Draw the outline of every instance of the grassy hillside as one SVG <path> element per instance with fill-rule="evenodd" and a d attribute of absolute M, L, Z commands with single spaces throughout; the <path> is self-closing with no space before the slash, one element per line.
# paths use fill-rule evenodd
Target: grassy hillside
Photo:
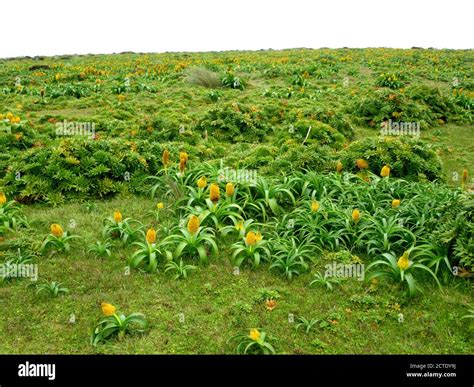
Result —
<path fill-rule="evenodd" d="M 473 353 L 472 300 L 474 156 L 472 112 L 474 97 L 472 50 L 304 49 L 251 52 L 138 54 L 0 59 L 0 268 L 36 264 L 38 279 L 0 277 L 0 353 L 234 353 L 240 343 L 251 343 L 250 352 L 303 353 Z M 101 320 L 120 325 L 120 314 L 142 313 L 148 323 L 143 333 L 136 321 L 121 333 L 114 332 L 96 345 L 90 344 L 91 333 Z M 364 276 L 328 273 L 331 265 L 363 269 Z M 382 134 L 383 128 L 409 127 L 409 131 Z"/>

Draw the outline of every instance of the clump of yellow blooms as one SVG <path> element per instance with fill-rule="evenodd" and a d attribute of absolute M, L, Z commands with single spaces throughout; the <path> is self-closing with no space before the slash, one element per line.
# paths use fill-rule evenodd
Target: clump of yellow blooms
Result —
<path fill-rule="evenodd" d="M 163 209 L 164 207 L 164 206 L 163 202 L 158 202 L 156 207 L 158 208 L 156 209 Z"/>
<path fill-rule="evenodd" d="M 357 159 L 356 162 L 356 166 L 360 169 L 367 169 L 369 166 L 368 162 L 364 159 Z"/>
<path fill-rule="evenodd" d="M 156 230 L 152 228 L 151 228 L 147 230 L 146 237 L 146 241 L 150 244 L 151 244 L 155 243 L 156 239 Z"/>
<path fill-rule="evenodd" d="M 229 182 L 230 183 L 227 183 L 225 188 L 226 190 L 226 195 L 228 196 L 232 196 L 234 194 L 235 190 L 233 183 Z"/>
<path fill-rule="evenodd" d="M 180 172 L 183 173 L 184 173 L 186 165 L 186 160 L 184 159 L 180 159 L 179 168 Z"/>
<path fill-rule="evenodd" d="M 181 162 L 181 160 L 184 160 L 185 164 L 188 161 L 189 157 L 189 155 L 185 152 L 180 152 L 179 157 Z"/>
<path fill-rule="evenodd" d="M 393 207 L 391 208 L 395 208 L 399 206 L 401 201 L 398 199 L 393 199 L 392 202 L 391 206 Z"/>
<path fill-rule="evenodd" d="M 55 223 L 50 226 L 51 233 L 56 237 L 60 237 L 63 236 L 64 233 L 62 228 L 59 224 Z"/>
<path fill-rule="evenodd" d="M 6 204 L 7 200 L 6 195 L 2 192 L 0 192 L 0 205 L 2 205 Z"/>
<path fill-rule="evenodd" d="M 410 262 L 408 258 L 409 256 L 409 252 L 407 251 L 405 251 L 401 257 L 399 259 L 397 263 L 398 268 L 399 268 L 404 271 L 405 270 L 410 266 Z"/>
<path fill-rule="evenodd" d="M 166 148 L 163 152 L 162 157 L 162 162 L 164 167 L 166 168 L 168 166 L 169 162 L 169 158 L 170 154 L 168 150 Z"/>
<path fill-rule="evenodd" d="M 382 176 L 380 177 L 389 177 L 390 175 L 390 167 L 386 165 L 381 169 L 380 175 Z"/>
<path fill-rule="evenodd" d="M 197 216 L 193 215 L 192 215 L 189 220 L 188 223 L 188 230 L 191 234 L 195 234 L 198 231 L 200 223 L 199 224 L 199 219 Z"/>
<path fill-rule="evenodd" d="M 352 211 L 352 220 L 357 224 L 359 222 L 360 218 L 360 212 L 357 208 Z"/>
<path fill-rule="evenodd" d="M 320 206 L 320 205 L 317 201 L 313 200 L 311 204 L 311 211 L 313 212 L 317 212 L 319 210 Z"/>
<path fill-rule="evenodd" d="M 114 220 L 116 223 L 120 223 L 122 220 L 122 216 L 121 212 L 117 211 L 115 211 L 113 217 L 114 215 Z"/>
<path fill-rule="evenodd" d="M 343 166 L 342 162 L 338 161 L 336 167 L 336 169 L 337 173 L 341 173 L 343 169 Z"/>
<path fill-rule="evenodd" d="M 116 312 L 116 307 L 111 304 L 104 302 L 102 302 L 101 305 L 102 313 L 107 317 L 113 316 Z"/>
<path fill-rule="evenodd" d="M 253 328 L 255 329 L 251 329 L 249 335 L 250 339 L 252 339 L 254 341 L 258 341 L 260 339 L 261 335 L 259 331 L 260 330 Z"/>
<path fill-rule="evenodd" d="M 219 200 L 220 196 L 220 192 L 219 187 L 216 183 L 212 183 L 210 187 L 210 200 L 215 203 L 216 202 Z"/>
<path fill-rule="evenodd" d="M 207 186 L 207 181 L 205 176 L 203 176 L 198 179 L 197 184 L 198 188 L 203 189 Z"/>
<path fill-rule="evenodd" d="M 245 241 L 248 246 L 253 246 L 257 243 L 257 239 L 256 235 L 253 231 L 249 231 L 246 236 Z"/>

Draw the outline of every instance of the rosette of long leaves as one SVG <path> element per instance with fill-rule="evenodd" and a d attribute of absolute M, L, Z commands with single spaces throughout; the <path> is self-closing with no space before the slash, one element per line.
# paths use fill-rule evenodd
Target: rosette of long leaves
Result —
<path fill-rule="evenodd" d="M 387 277 L 398 283 L 408 285 L 408 293 L 410 297 L 415 295 L 418 292 L 423 292 L 422 288 L 414 276 L 414 272 L 423 271 L 429 273 L 434 279 L 438 286 L 441 288 L 441 285 L 435 273 L 427 266 L 420 262 L 414 262 L 408 259 L 409 251 L 408 249 L 402 257 L 398 258 L 392 253 L 386 253 L 382 254 L 383 259 L 376 260 L 367 266 L 365 278 L 367 282 L 379 277 Z"/>
<path fill-rule="evenodd" d="M 187 228 L 179 226 L 173 230 L 174 233 L 163 240 L 163 245 L 167 246 L 169 245 L 176 246 L 173 254 L 168 253 L 168 259 L 177 259 L 183 256 L 188 256 L 192 258 L 198 256 L 201 263 L 203 264 L 207 264 L 211 255 L 218 255 L 218 248 L 215 239 L 214 231 L 210 227 L 201 226 L 201 219 L 194 215 L 190 217 L 196 221 L 190 221 Z"/>
<path fill-rule="evenodd" d="M 134 313 L 127 316 L 118 312 L 105 318 L 96 325 L 92 333 L 90 341 L 93 346 L 97 346 L 98 344 L 106 342 L 114 337 L 118 337 L 121 341 L 125 334 L 134 333 L 142 333 L 146 331 L 148 324 L 144 315 L 140 313 Z"/>

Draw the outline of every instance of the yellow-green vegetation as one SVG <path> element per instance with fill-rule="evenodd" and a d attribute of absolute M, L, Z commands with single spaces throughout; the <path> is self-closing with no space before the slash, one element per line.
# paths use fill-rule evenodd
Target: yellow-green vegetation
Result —
<path fill-rule="evenodd" d="M 0 60 L 0 319 L 0 353 L 473 353 L 472 276 L 474 257 L 473 149 L 473 52 L 469 50 L 320 49 L 251 52 L 134 54 Z"/>

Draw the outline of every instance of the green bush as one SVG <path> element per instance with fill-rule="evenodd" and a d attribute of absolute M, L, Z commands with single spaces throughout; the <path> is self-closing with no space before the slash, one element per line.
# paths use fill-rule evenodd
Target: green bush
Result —
<path fill-rule="evenodd" d="M 244 104 L 238 103 L 232 103 L 211 109 L 205 115 L 196 125 L 196 129 L 202 132 L 208 130 L 208 135 L 214 137 L 219 140 L 236 141 L 251 142 L 260 141 L 264 136 L 268 130 L 268 126 L 265 118 L 261 112 L 251 108 Z"/>
<path fill-rule="evenodd" d="M 378 137 L 370 137 L 351 143 L 346 150 L 341 153 L 341 161 L 346 171 L 359 172 L 356 162 L 357 159 L 363 159 L 367 161 L 369 166 L 369 170 L 378 175 L 385 164 L 391 167 L 391 176 L 413 180 L 442 180 L 442 164 L 440 159 L 433 147 L 422 141 L 408 138 Z"/>
<path fill-rule="evenodd" d="M 142 183 L 143 178 L 151 174 L 155 174 L 162 167 L 161 158 L 163 148 L 162 144 L 140 141 L 132 142 L 120 140 L 96 140 L 62 139 L 53 146 L 34 148 L 25 151 L 18 156 L 12 156 L 8 161 L 8 167 L 0 183 L 9 195 L 15 195 L 18 201 L 23 202 L 46 201 L 54 205 L 60 204 L 67 199 L 80 200 L 87 198 L 104 198 L 113 196 L 120 192 L 131 192 L 140 193 L 147 192 L 149 187 Z M 167 148 L 177 156 L 178 149 Z"/>

